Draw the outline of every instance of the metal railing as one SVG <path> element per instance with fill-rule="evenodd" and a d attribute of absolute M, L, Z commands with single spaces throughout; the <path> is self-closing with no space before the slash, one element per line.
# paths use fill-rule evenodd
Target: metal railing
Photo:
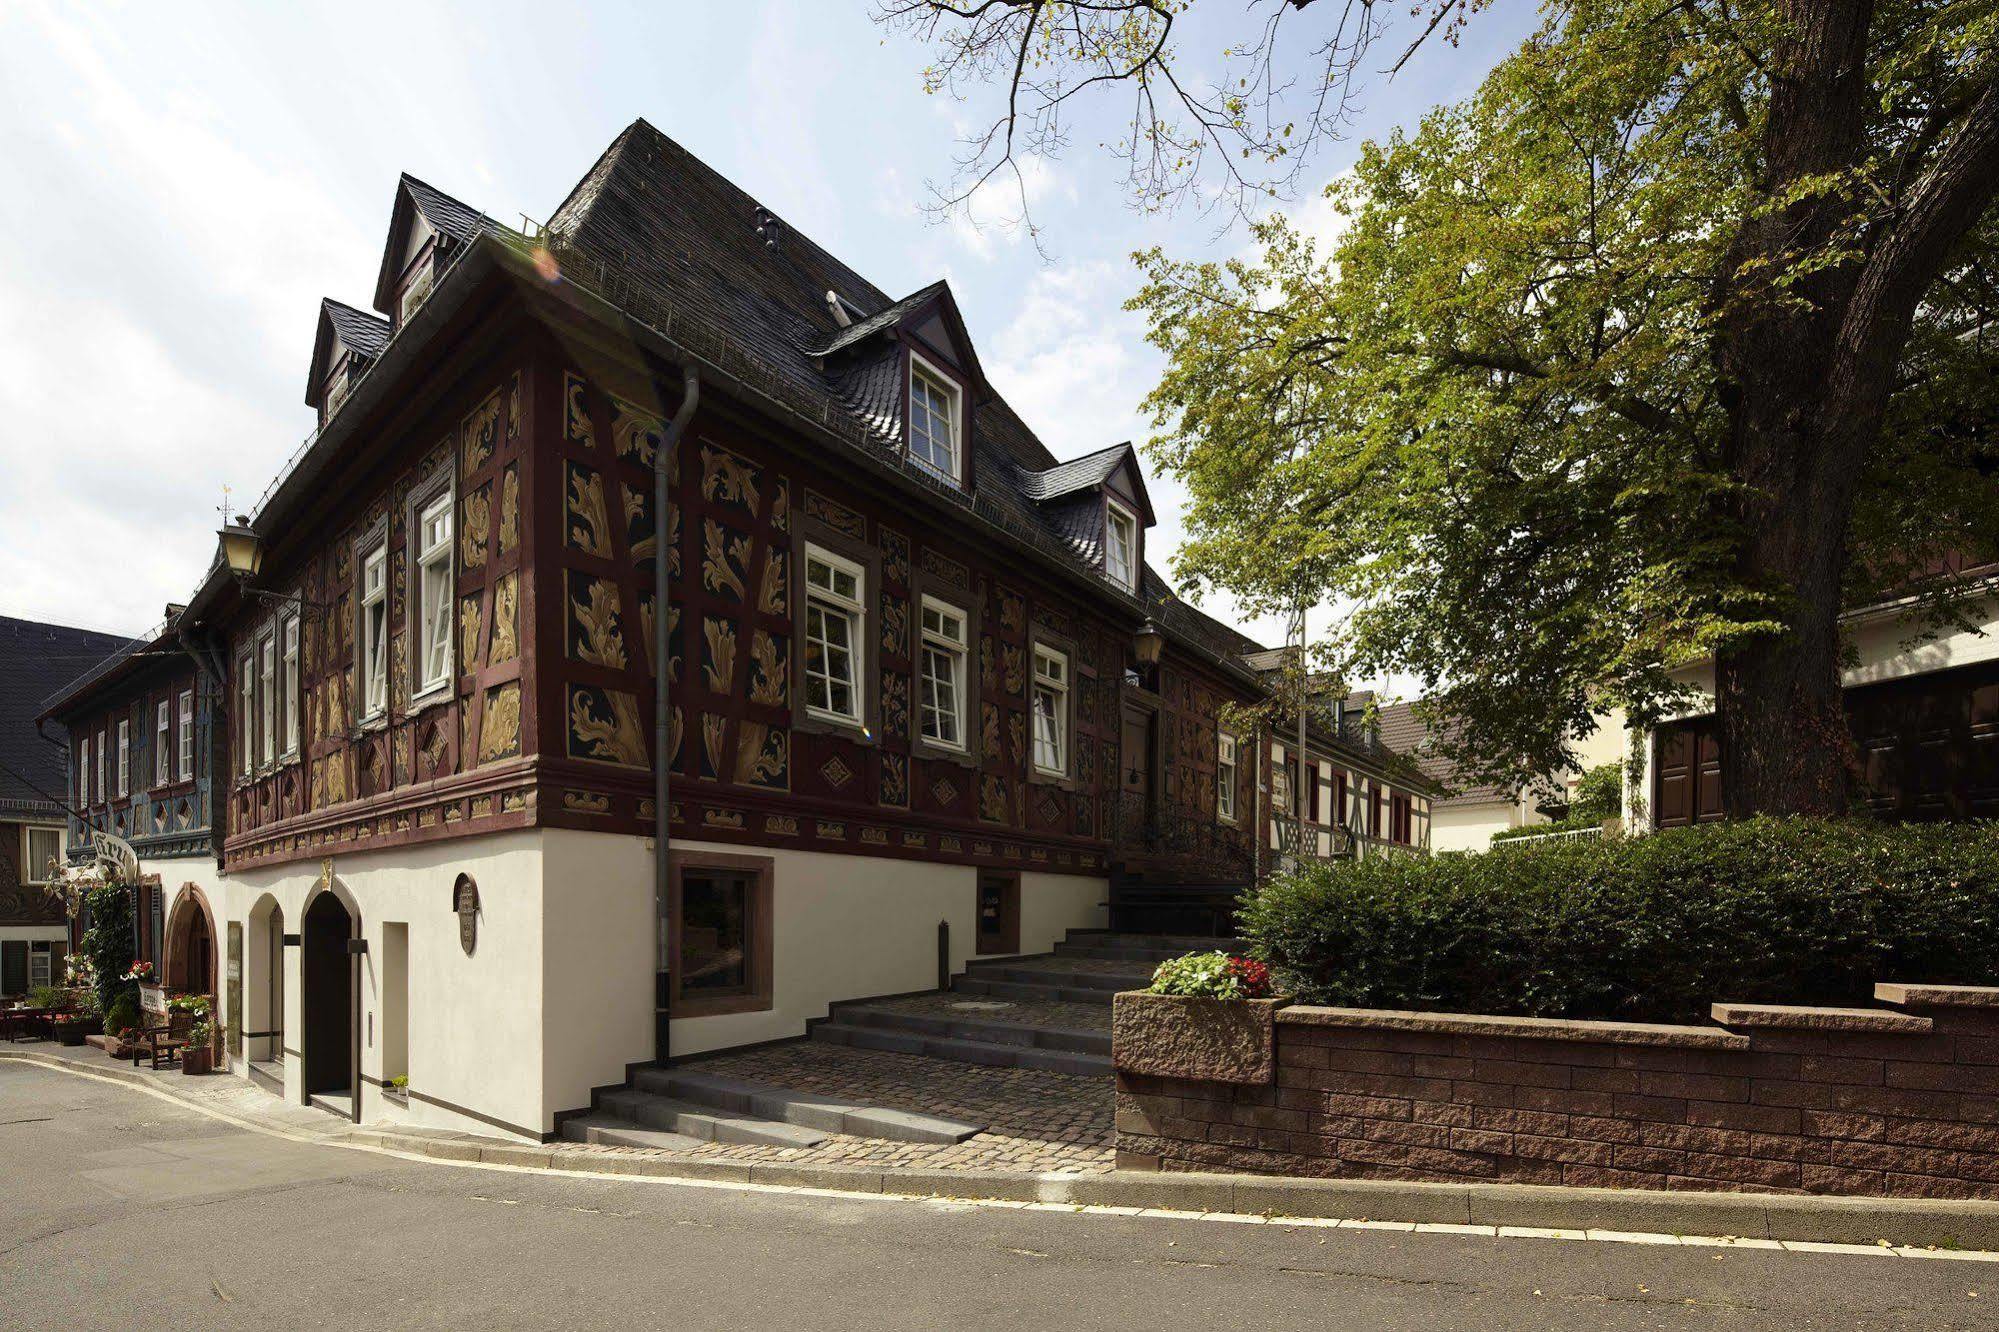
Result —
<path fill-rule="evenodd" d="M 1152 805 L 1142 793 L 1121 792 L 1113 799 L 1111 840 L 1117 851 L 1127 856 L 1135 854 L 1175 860 L 1177 870 L 1216 882 L 1245 881 L 1251 876 L 1254 858 L 1247 839 L 1239 830 L 1178 811 Z"/>
<path fill-rule="evenodd" d="M 1600 839 L 1604 834 L 1604 829 L 1600 826 L 1590 828 L 1574 829 L 1555 832 L 1492 838 L 1490 850 L 1527 844 L 1557 841 Z"/>

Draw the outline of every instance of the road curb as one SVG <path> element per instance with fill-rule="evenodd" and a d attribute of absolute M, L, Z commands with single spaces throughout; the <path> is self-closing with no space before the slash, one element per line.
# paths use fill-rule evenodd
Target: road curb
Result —
<path fill-rule="evenodd" d="M 282 1137 L 435 1161 L 763 1188 L 810 1188 L 850 1194 L 1223 1214 L 1273 1218 L 1537 1228 L 1577 1233 L 1595 1231 L 1971 1250 L 1999 1250 L 1999 1202 L 1733 1193 L 1675 1193 L 1537 1185 L 1483 1185 L 1119 1170 L 1095 1175 L 813 1165 L 808 1163 L 686 1159 L 584 1149 L 559 1143 L 537 1145 L 431 1138 L 381 1126 L 321 1140 L 258 1125 L 115 1066 L 98 1070 L 33 1052 L 0 1051 L 0 1058 L 130 1086 L 250 1130 Z"/>

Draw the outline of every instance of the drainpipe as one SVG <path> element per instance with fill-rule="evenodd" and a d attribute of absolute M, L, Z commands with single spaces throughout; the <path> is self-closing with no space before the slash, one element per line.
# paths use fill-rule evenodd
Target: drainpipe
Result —
<path fill-rule="evenodd" d="M 654 877 L 656 940 L 656 1062 L 664 1066 L 670 1058 L 670 1009 L 668 915 L 669 885 L 669 790 L 670 718 L 668 652 L 669 593 L 665 545 L 669 498 L 669 460 L 700 400 L 699 370 L 691 361 L 683 366 L 683 398 L 666 430 L 653 461 L 654 601 L 654 637 L 652 657 L 655 675 L 654 780 L 655 834 Z"/>

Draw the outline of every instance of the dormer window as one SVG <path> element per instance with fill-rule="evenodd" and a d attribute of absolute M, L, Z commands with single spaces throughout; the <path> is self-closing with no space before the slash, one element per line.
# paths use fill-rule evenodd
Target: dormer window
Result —
<path fill-rule="evenodd" d="M 426 257 L 411 275 L 399 298 L 396 324 L 399 329 L 406 324 L 431 291 L 435 281 L 436 265 L 432 258 Z"/>
<path fill-rule="evenodd" d="M 1106 571 L 1113 582 L 1130 591 L 1137 591 L 1139 525 L 1136 516 L 1115 501 L 1107 501 L 1106 532 Z"/>
<path fill-rule="evenodd" d="M 352 387 L 352 358 L 343 357 L 328 380 L 323 395 L 323 418 L 330 418 L 344 401 Z"/>
<path fill-rule="evenodd" d="M 954 382 L 929 363 L 911 355 L 908 447 L 911 458 L 925 469 L 955 485 L 962 477 L 962 403 L 960 390 Z"/>

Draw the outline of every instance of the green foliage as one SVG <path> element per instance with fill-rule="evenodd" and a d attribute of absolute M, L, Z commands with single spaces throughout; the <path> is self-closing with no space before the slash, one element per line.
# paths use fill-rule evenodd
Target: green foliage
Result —
<path fill-rule="evenodd" d="M 1786 308 L 1800 275 L 1857 258 L 1895 218 L 1895 198 L 1946 120 L 1990 78 L 1995 10 L 1956 0 L 1905 0 L 1879 9 L 1869 56 L 1871 116 L 1851 167 L 1795 188 L 1851 215 L 1824 248 L 1740 272 L 1733 240 L 1771 207 L 1764 129 L 1778 13 L 1764 0 L 1733 6 L 1581 0 L 1564 5 L 1465 102 L 1431 111 L 1414 130 L 1371 143 L 1328 190 L 1338 232 L 1328 244 L 1280 217 L 1257 226 L 1250 255 L 1224 263 L 1178 263 L 1157 250 L 1137 256 L 1146 282 L 1132 302 L 1169 364 L 1149 402 L 1159 429 L 1150 453 L 1189 488 L 1188 539 L 1174 566 L 1185 587 L 1224 589 L 1252 614 L 1290 608 L 1304 592 L 1355 609 L 1323 644 L 1319 666 L 1349 680 L 1400 672 L 1420 680 L 1464 781 L 1516 786 L 1572 765 L 1573 747 L 1611 706 L 1648 723 L 1682 696 L 1670 668 L 1699 657 L 1775 641 L 1791 624 L 1787 590 L 1746 581 L 1734 519 L 1747 479 L 1732 472 L 1732 391 L 1717 369 L 1719 339 L 1748 302 Z M 1850 602 L 1898 588 L 1949 551 L 1999 549 L 1999 502 L 1989 430 L 1999 392 L 1991 342 L 1963 336 L 1989 295 L 1999 221 L 1988 218 L 1918 302 L 1879 442 L 1865 457 L 1847 540 Z M 1924 608 L 1937 623 L 1962 614 L 1964 583 L 1932 579 Z"/>
<path fill-rule="evenodd" d="M 87 894 L 86 903 L 90 924 L 84 935 L 83 952 L 92 965 L 98 1011 L 109 1013 L 118 995 L 136 993 L 136 985 L 126 975 L 134 959 L 132 889 L 118 884 L 108 884 L 92 888 Z"/>
<path fill-rule="evenodd" d="M 1614 761 L 1587 769 L 1578 780 L 1570 803 L 1569 818 L 1580 821 L 1584 825 L 1597 825 L 1620 814 L 1622 809 L 1623 765 Z"/>
<path fill-rule="evenodd" d="M 1493 833 L 1489 840 L 1494 843 L 1543 836 L 1559 833 L 1601 828 L 1602 819 L 1578 817 L 1572 814 L 1561 819 L 1541 824 L 1535 824 L 1501 830 Z"/>
<path fill-rule="evenodd" d="M 1162 962 L 1156 970 L 1147 992 L 1155 994 L 1230 999 L 1264 998 L 1269 994 L 1268 977 L 1261 965 L 1218 951 L 1188 955 Z"/>
<path fill-rule="evenodd" d="M 139 1008 L 135 994 L 128 990 L 118 994 L 106 1010 L 104 1026 L 107 1032 L 116 1034 L 137 1027 L 139 1023 Z"/>
<path fill-rule="evenodd" d="M 1644 838 L 1558 841 L 1479 855 L 1373 859 L 1312 869 L 1265 885 L 1240 913 L 1240 927 L 1272 969 L 1277 988 L 1304 1002 L 1351 1006 L 1671 1021 L 1699 1020 L 1714 1001 L 1863 1004 L 1881 979 L 1980 984 L 1999 983 L 1999 835 L 1993 824 L 1887 827 L 1857 822 L 1756 819 L 1668 831 Z"/>
<path fill-rule="evenodd" d="M 28 1003 L 35 1008 L 47 1010 L 57 1008 L 63 1002 L 64 992 L 61 988 L 51 985 L 34 986 L 28 993 Z"/>

